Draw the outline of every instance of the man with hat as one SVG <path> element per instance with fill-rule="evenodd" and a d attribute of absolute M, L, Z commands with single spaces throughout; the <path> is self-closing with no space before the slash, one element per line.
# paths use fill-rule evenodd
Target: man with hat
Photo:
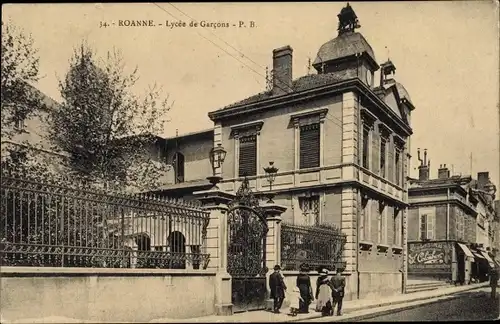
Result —
<path fill-rule="evenodd" d="M 343 315 L 342 314 L 342 304 L 344 296 L 344 290 L 346 283 L 345 284 L 345 279 L 341 274 L 341 270 L 342 269 L 338 268 L 336 270 L 336 274 L 330 279 L 330 283 L 332 290 L 333 303 L 332 312 L 332 314 L 335 308 L 335 305 L 337 305 L 337 316 Z"/>
<path fill-rule="evenodd" d="M 280 272 L 281 268 L 279 265 L 275 265 L 274 272 L 270 275 L 269 280 L 270 294 L 270 298 L 272 298 L 274 302 L 273 310 L 275 313 L 279 313 L 285 296 L 285 292 L 287 288 L 285 284 L 282 276 Z"/>
<path fill-rule="evenodd" d="M 491 293 L 491 297 L 492 299 L 496 299 L 496 290 L 498 283 L 498 269 L 496 268 L 491 268 L 490 271 L 490 281 Z"/>

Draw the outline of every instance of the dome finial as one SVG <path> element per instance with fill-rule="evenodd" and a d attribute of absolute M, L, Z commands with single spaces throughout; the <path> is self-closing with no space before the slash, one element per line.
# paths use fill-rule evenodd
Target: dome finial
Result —
<path fill-rule="evenodd" d="M 339 20 L 338 29 L 338 31 L 339 35 L 340 35 L 346 32 L 351 32 L 355 30 L 356 28 L 360 28 L 361 26 L 359 23 L 357 16 L 351 6 L 347 3 L 346 7 L 342 8 L 340 13 L 337 15 Z"/>

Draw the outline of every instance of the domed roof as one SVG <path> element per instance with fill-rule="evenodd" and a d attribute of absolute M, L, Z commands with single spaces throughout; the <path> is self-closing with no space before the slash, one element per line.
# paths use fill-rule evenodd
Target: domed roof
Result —
<path fill-rule="evenodd" d="M 384 83 L 383 88 L 388 89 L 391 87 L 395 86 L 397 91 L 400 98 L 401 99 L 405 99 L 413 105 L 409 94 L 405 87 L 402 84 L 391 78 L 392 79 L 385 80 Z"/>
<path fill-rule="evenodd" d="M 402 84 L 398 82 L 396 82 L 396 88 L 401 99 L 403 99 L 403 98 L 407 100 L 411 103 L 413 104 L 411 100 L 410 96 L 408 92 Z"/>
<path fill-rule="evenodd" d="M 320 47 L 313 65 L 321 64 L 329 61 L 351 56 L 355 55 L 357 53 L 361 53 L 366 52 L 376 65 L 376 61 L 373 50 L 362 34 L 355 32 L 346 32 L 341 34 L 337 37 L 327 42 Z"/>

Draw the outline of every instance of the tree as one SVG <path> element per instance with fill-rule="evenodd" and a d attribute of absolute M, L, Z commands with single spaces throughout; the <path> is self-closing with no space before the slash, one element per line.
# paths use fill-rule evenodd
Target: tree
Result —
<path fill-rule="evenodd" d="M 161 99 L 161 89 L 155 86 L 149 88 L 144 98 L 136 96 L 132 91 L 137 79 L 137 68 L 130 74 L 126 73 L 122 57 L 118 51 L 109 52 L 105 60 L 97 60 L 94 53 L 88 46 L 83 45 L 75 52 L 64 80 L 60 81 L 60 90 L 62 98 L 61 107 L 50 114 L 49 138 L 56 148 L 68 153 L 70 167 L 81 177 L 89 180 L 142 189 L 149 189 L 158 185 L 157 181 L 166 168 L 166 163 L 156 163 L 151 153 L 151 149 L 159 138 L 155 135 L 163 133 L 165 117 L 171 106 L 167 99 Z"/>
<path fill-rule="evenodd" d="M 18 122 L 22 121 L 38 110 L 43 106 L 42 100 L 39 92 L 34 90 L 31 84 L 38 81 L 39 77 L 39 59 L 32 35 L 27 35 L 15 26 L 10 23 L 2 22 L 1 69 L 1 136 L 2 140 L 8 139 L 17 133 L 22 132 L 22 129 L 15 127 Z"/>

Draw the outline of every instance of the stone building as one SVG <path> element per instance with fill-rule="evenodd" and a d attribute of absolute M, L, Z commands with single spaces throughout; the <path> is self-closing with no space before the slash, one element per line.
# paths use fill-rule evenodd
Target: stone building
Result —
<path fill-rule="evenodd" d="M 347 265 L 344 273 L 348 275 L 347 298 L 364 298 L 373 295 L 401 293 L 404 268 L 404 229 L 407 201 L 407 180 L 411 130 L 410 120 L 414 107 L 406 89 L 393 78 L 395 67 L 391 60 L 379 65 L 368 41 L 357 31 L 358 21 L 354 12 L 348 5 L 340 16 L 338 35 L 320 47 L 313 65 L 317 73 L 306 75 L 294 80 L 292 76 L 293 50 L 289 45 L 273 50 L 273 68 L 271 89 L 209 113 L 209 117 L 214 123 L 214 147 L 221 143 L 227 152 L 223 166 L 215 171 L 224 178 L 220 185 L 221 189 L 232 192 L 237 190 L 246 175 L 255 193 L 264 193 L 270 190 L 263 168 L 271 162 L 279 169 L 272 190 L 276 195 L 273 201 L 287 208 L 282 217 L 284 222 L 299 224 L 332 224 L 338 226 L 348 236 L 343 258 Z M 374 80 L 374 73 L 380 69 L 380 81 Z"/>
<path fill-rule="evenodd" d="M 410 180 L 409 197 L 408 228 L 419 229 L 408 232 L 408 275 L 409 279 L 418 278 L 431 278 L 462 284 L 483 279 L 489 267 L 496 267 L 495 263 L 492 259 L 489 243 L 493 235 L 490 225 L 494 223 L 495 215 L 492 205 L 494 195 L 478 188 L 484 188 L 489 182 L 487 171 L 478 173 L 478 181 L 469 176 L 450 176 L 450 170 L 444 165 L 439 166 L 437 179 L 430 179 L 430 164 L 427 160 L 427 152 L 423 152 L 425 158 L 421 159 L 419 150 L 419 178 Z"/>
<path fill-rule="evenodd" d="M 64 154 L 58 153 L 51 149 L 51 145 L 46 137 L 48 130 L 47 118 L 50 111 L 58 106 L 58 103 L 51 98 L 34 87 L 29 88 L 40 98 L 41 104 L 39 109 L 23 119 L 17 120 L 14 124 L 7 126 L 11 129 L 7 132 L 9 135 L 1 138 L 1 152 L 2 156 L 7 155 L 9 151 L 16 151 L 20 149 L 28 149 L 30 157 L 37 160 L 38 162 L 47 164 L 52 169 L 59 172 L 61 162 L 65 160 L 66 156 Z"/>
<path fill-rule="evenodd" d="M 273 184 L 274 201 L 287 208 L 282 216 L 283 222 L 307 225 L 326 224 L 337 225 L 347 236 L 344 257 L 348 279 L 347 298 L 362 298 L 384 294 L 393 294 L 402 292 L 405 269 L 405 220 L 407 209 L 407 184 L 413 104 L 405 87 L 394 79 L 395 65 L 389 60 L 379 66 L 372 48 L 362 34 L 355 30 L 360 27 L 352 7 L 346 6 L 348 14 L 340 15 L 338 35 L 321 46 L 312 65 L 316 72 L 293 80 L 292 73 L 293 49 L 288 45 L 272 51 L 273 70 L 268 90 L 209 113 L 209 117 L 214 123 L 214 129 L 167 139 L 160 147 L 162 159 L 174 166 L 164 186 L 157 190 L 158 194 L 188 198 L 196 191 L 210 188 L 206 176 L 211 175 L 208 149 L 221 144 L 228 153 L 221 168 L 213 171 L 224 178 L 219 186 L 223 191 L 236 192 L 246 176 L 256 196 L 267 194 L 270 189 L 263 169 L 272 161 L 279 170 Z M 380 69 L 380 80 L 374 80 L 374 74 Z M 181 153 L 184 160 L 175 159 Z"/>

